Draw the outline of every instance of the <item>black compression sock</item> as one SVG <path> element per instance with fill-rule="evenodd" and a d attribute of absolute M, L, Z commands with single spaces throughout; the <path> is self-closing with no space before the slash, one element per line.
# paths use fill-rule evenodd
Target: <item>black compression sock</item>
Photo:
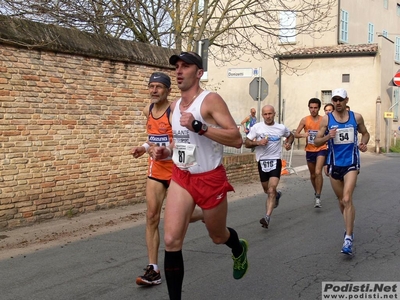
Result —
<path fill-rule="evenodd" d="M 239 240 L 237 232 L 233 229 L 228 227 L 227 229 L 228 229 L 230 233 L 230 237 L 228 239 L 225 244 L 226 245 L 232 249 L 232 252 L 233 256 L 237 258 L 238 257 L 242 254 L 243 250 L 243 248 Z"/>
<path fill-rule="evenodd" d="M 168 291 L 170 300 L 181 300 L 181 294 L 184 275 L 184 266 L 183 259 L 182 250 L 178 251 L 170 252 L 165 250 L 164 268 Z"/>

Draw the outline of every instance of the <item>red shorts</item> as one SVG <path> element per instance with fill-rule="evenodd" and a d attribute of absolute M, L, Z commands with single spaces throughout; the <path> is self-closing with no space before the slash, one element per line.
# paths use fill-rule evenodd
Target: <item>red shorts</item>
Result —
<path fill-rule="evenodd" d="M 222 165 L 213 170 L 204 173 L 192 174 L 188 171 L 184 171 L 173 165 L 172 180 L 188 191 L 197 205 L 203 209 L 211 209 L 219 205 L 225 198 L 228 191 L 234 191 L 234 189 L 228 181 L 225 169 Z"/>

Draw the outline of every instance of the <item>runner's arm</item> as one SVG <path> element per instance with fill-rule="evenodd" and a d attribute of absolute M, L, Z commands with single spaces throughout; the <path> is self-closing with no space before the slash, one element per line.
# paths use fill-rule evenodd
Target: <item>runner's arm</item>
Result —
<path fill-rule="evenodd" d="M 367 145 L 369 141 L 370 137 L 370 135 L 364 123 L 364 120 L 361 114 L 355 113 L 355 117 L 357 122 L 358 130 L 359 133 L 361 133 L 361 139 L 359 145 L 359 150 L 363 152 L 365 152 L 367 149 Z"/>
<path fill-rule="evenodd" d="M 212 125 L 208 127 L 208 131 L 203 135 L 223 145 L 239 148 L 243 145 L 243 140 L 240 132 L 230 112 L 226 103 L 219 94 L 212 92 L 207 95 L 203 102 L 201 109 L 201 113 L 206 123 Z"/>
<path fill-rule="evenodd" d="M 242 126 L 244 131 L 246 131 L 246 123 L 250 120 L 250 116 L 247 116 L 241 123 Z"/>
<path fill-rule="evenodd" d="M 320 128 L 316 136 L 314 141 L 314 145 L 318 147 L 324 145 L 330 138 L 331 140 L 331 136 L 330 134 L 326 135 L 325 134 L 327 130 L 328 124 L 328 117 L 326 114 L 322 119 L 320 124 Z M 336 130 L 335 131 L 336 133 Z"/>
<path fill-rule="evenodd" d="M 302 134 L 301 131 L 304 129 L 305 125 L 305 118 L 303 118 L 300 122 L 294 134 L 294 138 L 305 138 L 309 135 L 306 133 Z"/>

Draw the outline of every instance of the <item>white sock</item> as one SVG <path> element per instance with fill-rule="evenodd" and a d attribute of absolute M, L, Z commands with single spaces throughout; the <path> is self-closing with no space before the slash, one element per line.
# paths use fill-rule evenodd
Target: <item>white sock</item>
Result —
<path fill-rule="evenodd" d="M 352 236 L 346 234 L 345 237 L 345 239 L 348 239 L 352 241 Z"/>
<path fill-rule="evenodd" d="M 158 271 L 159 269 L 157 264 L 149 264 L 152 265 L 155 271 Z"/>

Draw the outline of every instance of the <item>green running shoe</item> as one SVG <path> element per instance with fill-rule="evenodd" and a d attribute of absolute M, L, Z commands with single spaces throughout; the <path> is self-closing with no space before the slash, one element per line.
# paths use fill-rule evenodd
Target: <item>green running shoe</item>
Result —
<path fill-rule="evenodd" d="M 236 259 L 233 255 L 232 258 L 234 262 L 233 269 L 233 275 L 234 279 L 241 279 L 246 273 L 248 269 L 247 250 L 248 252 L 248 243 L 245 239 L 240 239 L 240 243 L 242 244 L 243 250 L 242 254 L 237 258 Z"/>

